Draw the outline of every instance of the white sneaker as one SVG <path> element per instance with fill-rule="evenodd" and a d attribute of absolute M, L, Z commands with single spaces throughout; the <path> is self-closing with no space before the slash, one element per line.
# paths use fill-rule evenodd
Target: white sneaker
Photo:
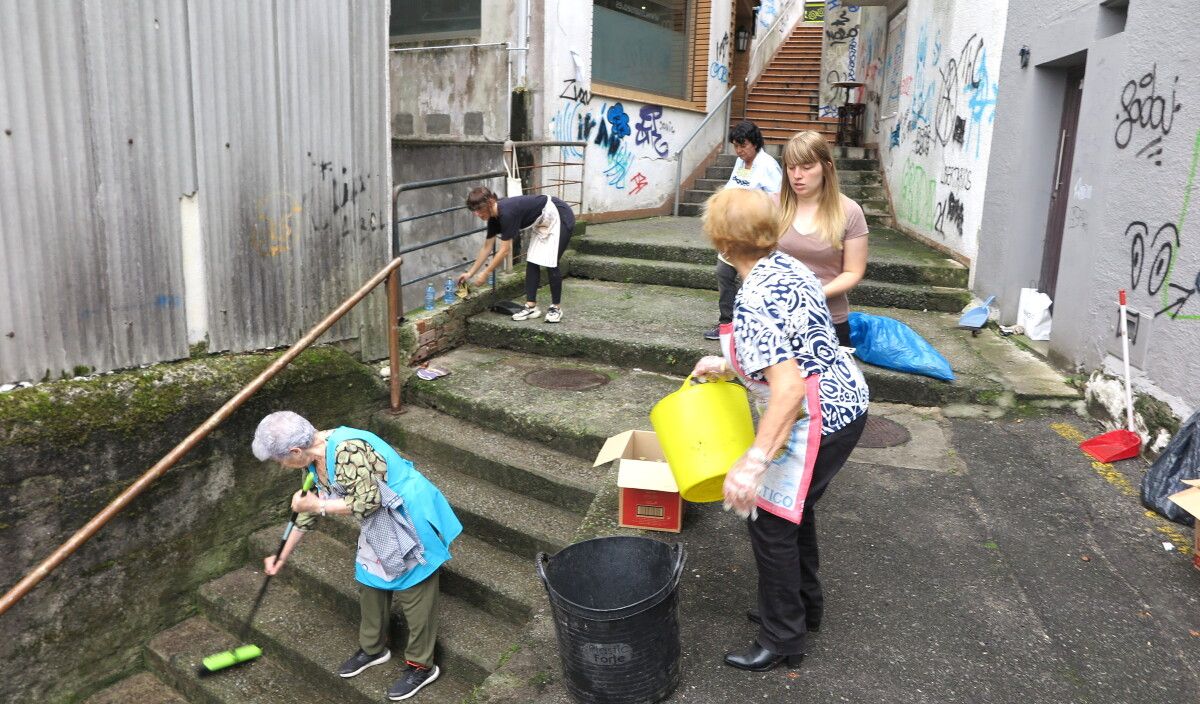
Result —
<path fill-rule="evenodd" d="M 545 319 L 545 323 L 556 323 L 560 322 L 563 316 L 561 309 L 557 306 L 551 305 L 548 310 Z"/>
<path fill-rule="evenodd" d="M 512 315 L 512 319 L 516 321 L 522 321 L 539 317 L 541 313 L 540 309 L 536 306 L 530 307 L 527 306 L 521 311 Z"/>

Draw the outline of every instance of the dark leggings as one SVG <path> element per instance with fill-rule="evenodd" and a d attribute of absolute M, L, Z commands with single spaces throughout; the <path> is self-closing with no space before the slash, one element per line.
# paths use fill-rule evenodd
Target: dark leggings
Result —
<path fill-rule="evenodd" d="M 540 286 L 541 280 L 540 271 L 541 267 L 526 260 L 526 271 L 525 286 L 526 300 L 530 302 L 536 302 L 537 290 Z M 562 228 L 559 240 L 558 255 L 560 262 L 572 235 L 575 222 L 573 215 L 569 209 L 564 212 L 564 208 L 559 208 L 560 218 L 562 222 Z M 557 306 L 561 303 L 562 287 L 562 276 L 560 266 L 547 267 L 553 305 Z"/>

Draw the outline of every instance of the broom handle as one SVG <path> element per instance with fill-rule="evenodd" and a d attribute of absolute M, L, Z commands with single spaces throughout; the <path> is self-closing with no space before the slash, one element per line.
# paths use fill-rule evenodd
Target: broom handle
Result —
<path fill-rule="evenodd" d="M 1131 377 L 1129 357 L 1128 325 L 1126 309 L 1126 291 L 1122 288 L 1119 292 L 1120 318 L 1119 324 L 1121 333 L 1123 357 L 1127 428 L 1131 432 L 1135 431 L 1134 425 L 1133 406 L 1131 388 Z"/>
<path fill-rule="evenodd" d="M 254 617 L 266 593 L 272 575 L 266 574 L 239 637 L 243 642 L 248 637 Z M 275 555 L 275 561 L 278 562 L 289 536 L 294 529 L 299 512 L 293 510 Z M 313 476 L 310 472 L 305 478 L 302 489 L 301 496 L 306 496 L 313 484 Z"/>

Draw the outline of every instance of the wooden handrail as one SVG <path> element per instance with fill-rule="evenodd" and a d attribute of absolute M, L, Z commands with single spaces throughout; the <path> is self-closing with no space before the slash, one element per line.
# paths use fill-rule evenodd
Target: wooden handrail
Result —
<path fill-rule="evenodd" d="M 391 404 L 394 411 L 399 411 L 399 359 L 398 327 L 400 316 L 398 305 L 399 282 L 396 273 L 402 262 L 402 257 L 396 257 L 264 370 L 164 456 L 0 598 L 0 616 L 6 612 L 121 511 L 250 398 L 254 394 L 314 342 L 382 282 L 389 278 L 388 297 L 389 319 L 388 331 L 391 336 L 389 347 L 391 375 Z"/>

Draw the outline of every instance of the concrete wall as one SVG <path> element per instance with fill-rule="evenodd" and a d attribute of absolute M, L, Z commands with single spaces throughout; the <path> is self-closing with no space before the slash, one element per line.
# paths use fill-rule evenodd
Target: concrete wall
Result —
<path fill-rule="evenodd" d="M 142 644 L 157 632 L 196 613 L 196 587 L 246 563 L 248 535 L 265 525 L 284 525 L 288 498 L 299 482 L 298 474 L 257 462 L 248 450 L 255 426 L 265 413 L 290 408 L 305 415 L 320 428 L 362 423 L 382 403 L 384 391 L 374 373 L 338 350 L 323 348 L 304 352 L 296 361 L 4 615 L 0 654 L 0 699 L 6 702 L 74 702 L 109 682 L 142 667 Z M 272 355 L 243 355 L 199 359 L 82 381 L 54 382 L 0 394 L 0 463 L 7 469 L 0 481 L 0 551 L 4 556 L 0 588 L 6 591 L 270 362 Z"/>
<path fill-rule="evenodd" d="M 840 0 L 826 0 L 822 54 L 822 62 L 819 116 L 837 118 L 837 107 L 845 103 L 846 93 L 845 88 L 835 88 L 833 84 L 840 81 L 858 81 L 868 85 L 851 91 L 851 101 L 868 104 L 868 112 L 863 124 L 875 128 L 868 131 L 864 141 L 869 143 L 878 141 L 874 136 L 878 134 L 878 99 L 887 33 L 887 13 L 884 7 L 864 7 L 846 4 Z"/>
<path fill-rule="evenodd" d="M 908 3 L 904 23 L 893 23 L 885 53 L 884 72 L 895 71 L 887 66 L 888 60 L 900 66 L 897 85 L 882 85 L 881 114 L 876 120 L 882 157 L 899 225 L 974 260 L 979 248 L 984 197 L 1001 68 L 1014 54 L 999 51 L 1004 44 L 1006 0 L 984 3 L 963 0 L 913 0 Z M 895 102 L 888 102 L 889 89 L 897 93 Z"/>
<path fill-rule="evenodd" d="M 996 112 L 994 141 L 1014 147 L 993 152 L 988 171 L 988 189 L 975 286 L 978 293 L 998 295 L 1005 320 L 1014 319 L 1019 289 L 1039 282 L 1066 69 L 1069 65 L 1085 65 L 1082 103 L 1057 286 L 1050 353 L 1062 363 L 1086 369 L 1099 368 L 1120 351 L 1115 339 L 1117 288 L 1128 289 L 1138 328 L 1132 358 L 1140 385 L 1171 401 L 1177 412 L 1186 413 L 1200 404 L 1195 378 L 1200 374 L 1200 360 L 1194 351 L 1200 338 L 1200 280 L 1200 239 L 1196 238 L 1195 176 L 1200 155 L 1200 56 L 1189 33 L 1200 19 L 1200 7 L 1187 0 L 1128 3 L 1128 13 L 1081 0 L 1038 2 L 1011 0 L 1000 79 L 1005 91 Z M 1023 44 L 1031 50 L 1030 66 L 1022 70 L 1015 59 Z"/>

